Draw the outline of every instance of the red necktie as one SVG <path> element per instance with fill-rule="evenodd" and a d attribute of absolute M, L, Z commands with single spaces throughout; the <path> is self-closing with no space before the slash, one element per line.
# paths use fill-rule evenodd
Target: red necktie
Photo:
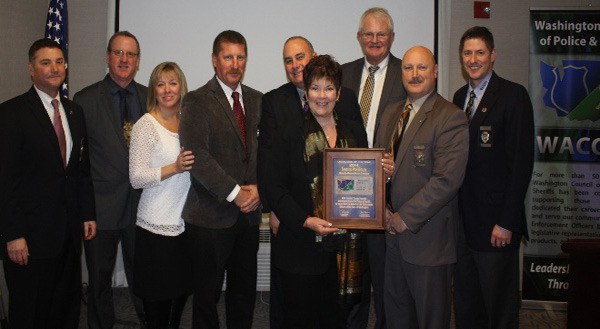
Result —
<path fill-rule="evenodd" d="M 246 126 L 245 116 L 243 110 L 243 109 L 239 100 L 239 93 L 234 91 L 232 94 L 233 100 L 234 98 L 233 109 L 234 115 L 239 127 L 243 142 L 245 150 L 246 160 L 248 157 L 247 145 Z"/>
<path fill-rule="evenodd" d="M 66 144 L 65 131 L 64 131 L 61 117 L 59 109 L 59 102 L 57 99 L 53 99 L 51 102 L 54 109 L 54 118 L 53 122 L 54 130 L 57 136 L 58 141 L 61 155 L 63 162 L 65 169 L 67 165 L 66 156 Z"/>

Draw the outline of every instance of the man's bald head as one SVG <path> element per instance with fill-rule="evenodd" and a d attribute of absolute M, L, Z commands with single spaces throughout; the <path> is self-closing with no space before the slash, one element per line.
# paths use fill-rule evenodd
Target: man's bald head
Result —
<path fill-rule="evenodd" d="M 428 48 L 421 46 L 416 46 L 409 49 L 404 55 L 402 62 L 402 78 L 403 84 L 411 101 L 416 100 L 432 92 L 435 88 L 438 68 L 433 54 Z"/>

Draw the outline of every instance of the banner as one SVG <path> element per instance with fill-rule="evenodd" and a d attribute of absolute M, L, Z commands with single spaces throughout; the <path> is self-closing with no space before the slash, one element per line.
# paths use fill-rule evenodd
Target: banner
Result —
<path fill-rule="evenodd" d="M 529 91 L 532 99 L 536 129 L 535 147 L 536 157 L 533 174 L 526 200 L 526 207 L 530 239 L 524 250 L 523 277 L 523 300 L 566 301 L 567 297 L 569 265 L 568 256 L 561 251 L 560 244 L 569 238 L 600 238 L 600 44 L 600 9 L 579 10 L 559 9 L 531 9 L 530 15 Z"/>

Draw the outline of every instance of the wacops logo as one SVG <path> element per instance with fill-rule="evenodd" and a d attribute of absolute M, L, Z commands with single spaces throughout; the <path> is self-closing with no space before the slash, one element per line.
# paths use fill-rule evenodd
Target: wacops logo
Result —
<path fill-rule="evenodd" d="M 584 162 L 600 162 L 600 131 L 596 122 L 600 119 L 600 61 L 582 60 L 562 60 L 562 77 L 559 68 L 552 66 L 540 61 L 540 72 L 542 84 L 546 91 L 543 97 L 544 104 L 550 109 L 554 109 L 559 117 L 565 117 L 572 121 L 579 121 L 585 126 L 587 121 L 588 128 L 538 128 L 536 135 L 537 161 Z"/>
<path fill-rule="evenodd" d="M 337 180 L 337 186 L 339 190 L 344 191 L 349 191 L 354 190 L 354 183 L 355 183 L 353 179 L 345 179 L 341 180 Z"/>
<path fill-rule="evenodd" d="M 540 73 L 543 86 L 546 90 L 543 100 L 545 105 L 550 108 L 554 109 L 559 117 L 567 117 L 571 120 L 581 121 L 585 120 L 596 121 L 600 119 L 600 61 L 578 60 L 562 60 L 563 70 L 562 78 L 559 74 L 559 69 L 540 61 Z"/>

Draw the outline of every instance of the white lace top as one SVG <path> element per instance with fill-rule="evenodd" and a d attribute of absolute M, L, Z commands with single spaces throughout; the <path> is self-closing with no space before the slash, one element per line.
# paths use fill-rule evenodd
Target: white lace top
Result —
<path fill-rule="evenodd" d="M 184 222 L 181 216 L 182 210 L 185 203 L 190 185 L 190 179 L 189 172 L 179 173 L 161 181 L 161 167 L 173 163 L 180 152 L 179 135 L 170 131 L 161 125 L 151 114 L 146 113 L 135 124 L 131 132 L 129 170 L 130 182 L 134 188 L 143 188 L 138 208 L 136 224 L 141 227 L 153 233 L 168 236 L 176 236 L 184 232 Z"/>

